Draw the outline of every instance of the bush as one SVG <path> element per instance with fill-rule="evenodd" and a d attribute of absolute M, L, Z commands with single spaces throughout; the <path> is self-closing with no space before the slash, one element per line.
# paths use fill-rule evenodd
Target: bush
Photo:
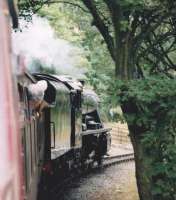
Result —
<path fill-rule="evenodd" d="M 149 166 L 148 176 L 150 177 L 150 181 L 152 190 L 152 195 L 154 200 L 172 200 L 176 199 L 176 80 L 163 76 L 152 76 L 145 79 L 138 80 L 134 80 L 127 83 L 120 81 L 117 82 L 114 87 L 116 92 L 114 96 L 116 100 L 118 95 L 118 100 L 122 107 L 125 112 L 125 118 L 127 121 L 129 128 L 132 127 L 140 131 L 134 134 L 141 134 L 141 140 L 143 145 L 145 158 Z M 133 107 L 129 106 L 133 105 Z"/>

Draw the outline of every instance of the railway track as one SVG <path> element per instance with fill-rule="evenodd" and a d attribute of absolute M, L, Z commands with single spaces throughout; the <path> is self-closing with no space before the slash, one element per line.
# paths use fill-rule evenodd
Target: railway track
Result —
<path fill-rule="evenodd" d="M 125 154 L 113 156 L 108 156 L 103 159 L 103 162 L 101 166 L 95 165 L 90 169 L 86 171 L 77 173 L 73 175 L 73 174 L 71 175 L 67 178 L 62 181 L 63 182 L 59 184 L 53 188 L 52 188 L 50 192 L 51 196 L 51 200 L 58 200 L 58 198 L 64 190 L 64 187 L 69 185 L 70 184 L 75 180 L 80 177 L 84 175 L 92 172 L 92 173 L 100 169 L 100 168 L 104 168 L 109 167 L 113 165 L 117 165 L 122 163 L 126 163 L 134 160 L 134 153 L 127 153 L 129 154 Z"/>
<path fill-rule="evenodd" d="M 106 157 L 104 158 L 102 167 L 108 167 L 113 165 L 127 162 L 135 160 L 134 159 L 134 153 L 127 153 L 129 154 L 125 154 L 113 156 Z"/>

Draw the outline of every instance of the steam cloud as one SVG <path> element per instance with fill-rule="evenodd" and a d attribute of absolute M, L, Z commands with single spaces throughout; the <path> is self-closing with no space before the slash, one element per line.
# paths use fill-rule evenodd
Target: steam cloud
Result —
<path fill-rule="evenodd" d="M 39 60 L 42 65 L 49 67 L 54 67 L 57 72 L 64 74 L 73 75 L 78 78 L 83 77 L 86 70 L 80 67 L 81 63 L 80 59 L 84 60 L 82 64 L 87 64 L 85 60 L 82 57 L 82 51 L 76 47 L 75 47 L 65 40 L 56 38 L 54 32 L 49 24 L 47 20 L 37 16 L 33 16 L 33 22 L 28 24 L 27 27 L 24 27 L 21 32 L 16 32 L 12 34 L 13 48 L 14 52 L 18 55 L 21 54 L 25 56 L 25 60 L 27 67 L 30 71 L 34 71 L 36 69 L 30 67 L 30 63 L 34 60 Z M 26 22 L 20 23 L 24 26 Z"/>

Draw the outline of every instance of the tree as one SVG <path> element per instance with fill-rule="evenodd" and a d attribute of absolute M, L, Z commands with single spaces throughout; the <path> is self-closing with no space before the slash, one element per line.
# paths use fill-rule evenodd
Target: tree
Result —
<path fill-rule="evenodd" d="M 116 85 L 121 85 L 119 94 L 122 107 L 124 114 L 128 114 L 127 119 L 135 154 L 137 183 L 139 191 L 140 200 L 158 199 L 158 194 L 163 186 L 158 189 L 159 181 L 162 177 L 158 175 L 160 169 L 156 173 L 157 175 L 147 174 L 151 164 L 154 159 L 155 155 L 150 155 L 148 160 L 147 155 L 143 140 L 149 142 L 147 133 L 153 130 L 160 132 L 157 128 L 161 120 L 158 113 L 162 114 L 160 105 L 157 102 L 157 98 L 166 105 L 166 101 L 170 107 L 167 94 L 171 95 L 171 84 L 170 79 L 161 78 L 167 87 L 164 86 L 158 77 L 151 80 L 147 77 L 154 74 L 164 74 L 170 78 L 174 78 L 174 74 L 176 67 L 176 57 L 175 53 L 176 47 L 176 18 L 175 13 L 176 4 L 174 0 L 87 0 L 61 1 L 56 1 L 36 2 L 28 6 L 34 11 L 38 10 L 43 4 L 59 3 L 63 3 L 75 6 L 80 9 L 91 14 L 92 18 L 92 25 L 97 27 L 105 42 L 110 55 L 115 64 L 115 69 L 117 80 L 124 80 L 127 84 L 136 78 L 142 79 L 133 84 L 134 88 L 131 86 L 122 84 L 117 81 Z M 174 199 L 173 190 L 172 194 L 159 194 L 159 200 Z M 150 97 L 147 95 L 145 87 L 149 90 Z M 150 84 L 156 84 L 158 87 L 151 87 Z M 156 153 L 164 155 L 162 150 L 161 150 Z M 156 122 L 149 124 L 151 118 Z M 162 156 L 162 162 L 168 159 Z M 149 101 L 144 97 L 144 93 L 149 99 Z M 153 137 L 149 137 L 154 144 Z M 151 187 L 156 186 L 154 192 Z M 175 139 L 175 132 L 173 131 L 173 136 Z M 154 112 L 151 116 L 151 109 Z M 168 94 L 164 91 L 170 91 Z M 164 113 L 167 114 L 167 108 Z M 128 118 L 130 115 L 133 119 Z M 169 177 L 166 172 L 165 176 Z M 20 4 L 24 6 L 26 4 Z"/>
<path fill-rule="evenodd" d="M 170 69 L 175 70 L 175 64 L 173 60 L 175 57 L 174 53 L 175 47 L 175 27 L 176 23 L 175 10 L 175 2 L 172 0 L 123 0 L 77 0 L 67 1 L 57 0 L 45 1 L 19 0 L 20 14 L 26 18 L 30 18 L 32 12 L 37 12 L 44 4 L 51 5 L 49 4 L 63 3 L 78 8 L 77 11 L 81 10 L 87 14 L 89 12 L 92 16 L 92 25 L 96 26 L 103 38 L 106 44 L 110 54 L 116 65 L 116 75 L 121 79 L 127 79 L 125 80 L 136 78 L 136 76 L 144 76 L 144 71 L 143 66 L 148 66 L 148 72 L 152 73 L 157 71 L 167 73 Z"/>
<path fill-rule="evenodd" d="M 169 75 L 170 70 L 175 71 L 176 67 L 174 58 L 175 56 L 175 6 L 173 1 L 120 1 L 115 0 L 93 1 L 84 0 L 83 2 L 93 16 L 93 23 L 98 29 L 105 41 L 112 58 L 114 60 L 116 68 L 116 74 L 119 79 L 127 80 L 146 76 L 146 74 L 159 73 L 164 73 Z M 142 126 L 139 124 L 130 124 L 130 120 L 127 119 L 128 125 L 130 130 L 130 134 L 135 153 L 136 165 L 136 171 L 137 183 L 139 191 L 140 200 L 145 200 L 157 198 L 152 192 L 152 188 L 151 187 L 157 179 L 153 181 L 152 175 L 146 173 L 150 167 L 150 162 L 148 162 L 147 156 L 141 139 L 146 132 L 146 126 L 143 122 Z M 139 120 L 142 116 L 137 106 L 138 102 L 129 99 L 126 103 L 122 102 L 122 107 L 124 114 L 132 114 L 136 113 Z M 144 70 L 144 66 L 148 66 L 147 70 Z M 168 196 L 164 198 L 169 199 Z M 159 199 L 164 199 L 163 197 Z"/>

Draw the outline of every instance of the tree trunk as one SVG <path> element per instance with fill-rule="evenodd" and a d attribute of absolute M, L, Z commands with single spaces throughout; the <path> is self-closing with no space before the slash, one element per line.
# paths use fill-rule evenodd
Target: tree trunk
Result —
<path fill-rule="evenodd" d="M 136 176 L 138 191 L 140 199 L 141 200 L 152 200 L 151 187 L 151 178 L 148 172 L 151 166 L 150 165 L 150 157 L 149 159 L 145 153 L 144 148 L 144 147 L 141 141 L 143 135 L 145 131 L 145 127 L 141 127 L 134 125 L 128 125 L 128 126 L 130 133 L 130 137 L 134 150 L 135 160 L 136 172 Z M 138 112 L 137 109 L 137 108 L 134 102 L 128 102 L 128 104 L 126 104 L 122 105 L 122 109 L 124 114 L 130 114 Z"/>
<path fill-rule="evenodd" d="M 114 14 L 115 33 L 115 47 L 114 51 L 115 59 L 116 75 L 117 79 L 119 79 L 127 81 L 136 78 L 135 57 L 135 52 L 133 40 L 131 36 L 130 31 L 121 31 L 120 24 L 115 19 L 118 19 L 119 16 L 116 18 L 116 14 Z M 134 149 L 135 158 L 136 170 L 136 175 L 138 191 L 140 199 L 141 200 L 152 200 L 151 188 L 151 182 L 150 177 L 148 172 L 149 170 L 149 159 L 146 159 L 146 155 L 145 154 L 143 145 L 141 141 L 141 137 L 144 132 L 145 128 L 146 127 L 140 128 L 142 127 L 132 126 L 131 127 L 128 123 L 130 134 L 131 141 Z M 122 105 L 122 110 L 124 114 L 134 113 L 138 112 L 135 102 L 128 102 L 128 104 L 126 105 Z"/>
<path fill-rule="evenodd" d="M 121 36 L 117 38 L 116 45 L 115 53 L 113 54 L 117 55 L 115 57 L 115 64 L 116 74 L 117 78 L 124 80 L 129 80 L 133 78 L 134 78 L 135 70 L 135 59 L 133 47 L 133 43 L 130 37 L 130 33 L 126 33 L 122 32 L 124 33 L 118 34 Z"/>
<path fill-rule="evenodd" d="M 135 129 L 138 129 L 135 127 L 129 127 L 130 135 L 131 140 L 133 145 L 135 157 L 135 163 L 136 169 L 135 167 L 136 173 L 137 184 L 140 200 L 152 200 L 151 187 L 151 182 L 148 171 L 150 166 L 148 165 L 148 161 L 149 161 L 146 157 L 144 150 L 143 144 L 141 142 L 141 133 L 136 133 Z M 132 128 L 134 131 L 133 133 L 131 130 Z"/>
<path fill-rule="evenodd" d="M 146 155 L 145 154 L 143 145 L 141 141 L 142 135 L 145 129 L 145 127 L 141 128 L 133 125 L 133 126 L 128 124 L 130 135 L 131 140 L 134 150 L 135 157 L 136 171 L 136 175 L 138 191 L 140 199 L 141 200 L 152 200 L 151 190 L 150 185 L 151 187 L 151 179 L 150 181 L 148 170 L 149 172 L 149 159 L 146 159 Z M 116 62 L 116 75 L 118 79 L 127 80 L 134 79 L 135 69 L 135 58 L 134 54 L 135 54 L 133 47 L 133 44 L 128 33 L 125 34 L 123 33 L 120 38 L 119 37 L 117 41 L 116 56 L 115 64 Z M 129 102 L 128 104 L 124 105 L 122 105 L 122 110 L 124 114 L 130 114 L 138 112 L 137 108 L 134 102 Z"/>

